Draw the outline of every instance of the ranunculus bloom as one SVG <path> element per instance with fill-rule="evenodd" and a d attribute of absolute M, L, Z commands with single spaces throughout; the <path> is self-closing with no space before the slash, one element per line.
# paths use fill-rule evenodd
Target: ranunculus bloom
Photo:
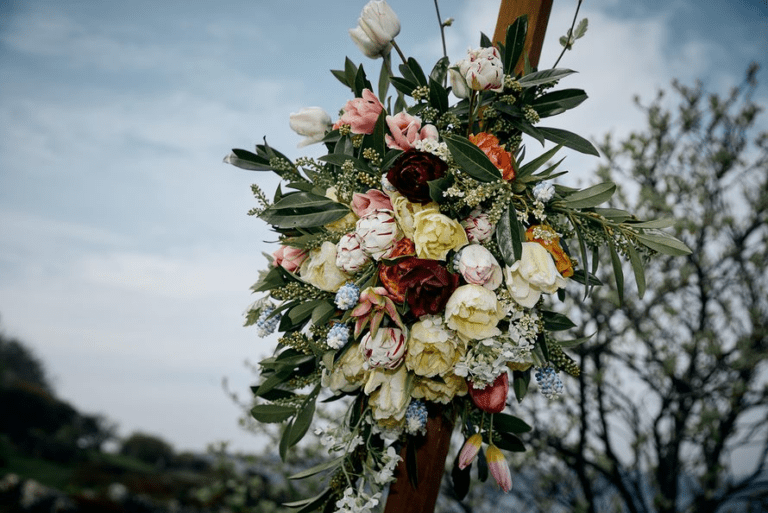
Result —
<path fill-rule="evenodd" d="M 417 265 L 420 260 L 411 258 L 397 258 L 403 256 L 415 254 L 415 247 L 411 239 L 403 238 L 395 244 L 386 257 L 390 259 L 398 259 L 393 263 L 381 262 L 379 266 L 379 277 L 382 283 L 387 290 L 393 301 L 402 304 L 405 300 L 406 287 L 401 283 L 401 278 L 409 271 Z"/>
<path fill-rule="evenodd" d="M 391 48 L 390 42 L 400 33 L 400 21 L 389 5 L 383 0 L 375 0 L 365 5 L 358 20 L 358 26 L 349 30 L 349 34 L 362 53 L 368 57 L 374 59 L 388 54 Z"/>
<path fill-rule="evenodd" d="M 469 65 L 466 67 L 465 76 L 468 86 L 472 89 L 477 91 L 490 90 L 498 92 L 502 91 L 504 79 L 503 66 L 498 49 L 494 47 L 489 47 L 469 51 Z"/>
<path fill-rule="evenodd" d="M 503 179 L 510 181 L 514 179 L 516 175 L 515 164 L 511 154 L 502 148 L 497 137 L 491 134 L 485 132 L 481 132 L 475 135 L 470 135 L 469 140 L 480 148 L 494 165 L 499 169 L 502 174 Z"/>
<path fill-rule="evenodd" d="M 482 435 L 479 433 L 475 433 L 467 439 L 460 452 L 459 456 L 458 465 L 459 469 L 463 470 L 470 465 L 478 453 L 482 445 Z"/>
<path fill-rule="evenodd" d="M 445 317 L 448 327 L 455 330 L 460 334 L 468 339 L 479 340 L 495 336 L 502 332 L 495 326 L 506 315 L 494 292 L 479 285 L 469 284 L 457 288 L 448 301 L 445 307 Z"/>
<path fill-rule="evenodd" d="M 480 389 L 476 389 L 471 382 L 468 385 L 469 394 L 476 406 L 482 410 L 489 413 L 500 413 L 506 407 L 506 401 L 509 389 L 509 381 L 507 372 L 503 371 L 495 380 L 492 384 Z"/>
<path fill-rule="evenodd" d="M 386 176 L 389 182 L 404 196 L 410 201 L 423 204 L 431 202 L 428 181 L 439 179 L 444 176 L 448 168 L 445 162 L 433 154 L 416 150 L 408 150 L 398 157 L 388 171 Z"/>
<path fill-rule="evenodd" d="M 542 293 L 555 293 L 558 288 L 565 287 L 566 281 L 558 271 L 550 254 L 542 245 L 536 242 L 523 242 L 521 258 L 512 265 L 505 267 L 504 274 L 507 288 L 515 301 L 520 305 L 527 308 L 532 308 L 538 301 Z"/>
<path fill-rule="evenodd" d="M 494 227 L 490 222 L 488 214 L 483 212 L 479 209 L 472 210 L 467 218 L 461 221 L 462 226 L 464 227 L 467 234 L 468 241 L 471 243 L 482 243 L 491 239 L 494 232 Z"/>
<path fill-rule="evenodd" d="M 336 265 L 336 245 L 326 240 L 320 247 L 311 251 L 308 258 L 302 264 L 300 270 L 300 275 L 303 280 L 320 289 L 329 292 L 336 292 L 346 282 L 350 279 L 350 276 L 339 269 Z"/>
<path fill-rule="evenodd" d="M 393 369 L 400 365 L 405 355 L 406 345 L 406 336 L 401 329 L 388 327 L 378 329 L 373 336 L 370 331 L 364 335 L 360 343 L 360 349 L 366 361 L 366 367 L 371 368 L 382 367 L 388 369 Z"/>
<path fill-rule="evenodd" d="M 500 487 L 506 494 L 512 488 L 511 474 L 508 465 L 500 449 L 499 449 L 494 445 L 490 445 L 486 452 L 486 458 L 490 472 Z"/>
<path fill-rule="evenodd" d="M 300 147 L 319 142 L 323 139 L 327 130 L 331 128 L 332 124 L 330 116 L 320 107 L 309 107 L 301 109 L 299 112 L 289 114 L 289 127 L 298 134 L 306 138 L 297 145 Z"/>
<path fill-rule="evenodd" d="M 365 88 L 362 93 L 362 98 L 356 98 L 347 102 L 343 109 L 343 113 L 339 120 L 334 124 L 333 128 L 338 128 L 342 125 L 349 125 L 352 133 L 357 134 L 369 134 L 373 133 L 374 128 L 380 114 L 383 109 L 383 106 L 374 93 Z"/>
<path fill-rule="evenodd" d="M 287 272 L 295 272 L 300 266 L 303 261 L 307 258 L 308 254 L 305 250 L 289 246 L 281 246 L 273 253 L 274 263 L 275 265 L 283 267 Z"/>
<path fill-rule="evenodd" d="M 526 232 L 526 239 L 530 242 L 536 242 L 542 245 L 550 254 L 553 257 L 557 270 L 566 278 L 573 276 L 574 272 L 572 262 L 559 243 L 560 238 L 552 228 L 544 225 L 536 225 L 529 228 Z"/>
<path fill-rule="evenodd" d="M 441 314 L 449 298 L 458 285 L 459 281 L 459 275 L 448 272 L 438 261 L 414 258 L 409 260 L 415 265 L 400 280 L 401 285 L 406 289 L 406 296 L 407 302 L 413 314 L 417 316 Z"/>
<path fill-rule="evenodd" d="M 436 260 L 444 260 L 449 251 L 458 249 L 468 244 L 467 236 L 463 226 L 455 220 L 434 210 L 425 210 L 415 213 L 414 218 L 414 232 L 413 237 L 418 257 Z"/>
<path fill-rule="evenodd" d="M 490 290 L 494 290 L 499 287 L 502 281 L 502 270 L 496 259 L 489 250 L 478 244 L 472 244 L 463 248 L 459 255 L 458 270 L 467 282 L 472 284 L 481 285 Z"/>
<path fill-rule="evenodd" d="M 404 196 L 396 192 L 391 195 L 392 203 L 395 217 L 401 229 L 406 237 L 413 238 L 414 232 L 414 215 L 418 212 L 425 210 L 431 210 L 439 213 L 439 205 L 435 202 L 429 202 L 424 204 L 411 202 Z"/>
<path fill-rule="evenodd" d="M 459 350 L 463 344 L 454 333 L 444 327 L 439 316 L 424 316 L 412 326 L 409 334 L 408 347 L 405 363 L 407 368 L 420 376 L 433 377 L 450 371 L 463 352 Z"/>
<path fill-rule="evenodd" d="M 402 111 L 396 115 L 386 117 L 386 122 L 391 134 L 385 134 L 385 140 L 388 148 L 399 149 L 404 151 L 413 148 L 416 141 L 427 139 L 438 141 L 439 137 L 438 131 L 433 125 L 429 124 L 421 126 L 421 119 Z"/>
<path fill-rule="evenodd" d="M 412 397 L 438 403 L 445 404 L 449 403 L 455 396 L 463 396 L 467 394 L 468 387 L 464 378 L 457 376 L 451 371 L 441 376 L 430 378 L 417 376 L 415 380 L 415 386 L 412 393 Z"/>
<path fill-rule="evenodd" d="M 343 271 L 349 274 L 356 274 L 366 266 L 371 260 L 369 256 L 362 251 L 360 242 L 355 233 L 348 233 L 341 237 L 340 241 L 336 245 L 337 249 L 336 266 Z"/>
<path fill-rule="evenodd" d="M 336 362 L 331 370 L 326 370 L 323 376 L 323 386 L 327 387 L 335 393 L 342 392 L 350 392 L 359 388 L 366 380 L 368 373 L 364 368 L 365 359 L 359 348 L 359 344 L 355 344 L 348 348 L 340 358 Z"/>
<path fill-rule="evenodd" d="M 402 235 L 392 212 L 384 210 L 378 210 L 372 212 L 361 218 L 357 221 L 355 232 L 360 241 L 362 250 L 369 255 L 375 260 L 379 260 L 394 244 Z"/>
<path fill-rule="evenodd" d="M 364 392 L 369 395 L 368 405 L 371 407 L 374 420 L 385 427 L 395 427 L 403 423 L 408 405 L 410 403 L 414 385 L 413 374 L 409 373 L 403 365 L 394 370 L 390 370 L 379 368 L 374 369 L 370 374 L 364 388 Z"/>
<path fill-rule="evenodd" d="M 371 189 L 364 193 L 354 193 L 351 207 L 353 211 L 358 217 L 362 217 L 376 210 L 393 210 L 392 204 L 388 195 L 377 189 Z"/>

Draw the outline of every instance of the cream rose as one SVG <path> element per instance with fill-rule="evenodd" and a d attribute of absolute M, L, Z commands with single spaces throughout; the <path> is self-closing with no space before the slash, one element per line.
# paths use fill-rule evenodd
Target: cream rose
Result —
<path fill-rule="evenodd" d="M 324 370 L 322 385 L 327 387 L 335 393 L 342 392 L 350 392 L 359 388 L 366 380 L 368 373 L 363 366 L 365 360 L 359 349 L 359 345 L 352 345 L 341 357 L 334 365 L 332 370 Z"/>
<path fill-rule="evenodd" d="M 542 293 L 555 293 L 558 288 L 565 287 L 567 282 L 558 271 L 551 255 L 542 245 L 536 242 L 523 242 L 521 258 L 512 265 L 505 267 L 504 274 L 506 285 L 513 299 L 520 305 L 527 308 L 532 308 L 538 301 Z"/>
<path fill-rule="evenodd" d="M 443 325 L 442 320 L 439 316 L 424 316 L 411 327 L 408 343 L 408 350 L 405 361 L 406 367 L 417 375 L 431 377 L 450 371 L 463 353 L 462 349 L 464 345 L 454 333 Z"/>
<path fill-rule="evenodd" d="M 365 385 L 364 392 L 369 395 L 369 405 L 372 410 L 373 418 L 379 423 L 388 427 L 393 427 L 403 421 L 413 390 L 413 374 L 409 373 L 403 365 L 396 370 L 376 369 L 371 372 Z"/>
<path fill-rule="evenodd" d="M 439 214 L 439 205 L 435 202 L 430 202 L 425 204 L 413 203 L 399 193 L 396 192 L 390 195 L 395 217 L 405 237 L 412 239 L 414 234 L 414 215 L 419 212 L 426 211 L 432 211 Z"/>
<path fill-rule="evenodd" d="M 337 254 L 336 245 L 326 240 L 320 247 L 311 251 L 308 258 L 303 262 L 300 268 L 300 276 L 306 282 L 322 290 L 330 292 L 336 292 L 346 282 L 350 280 L 350 276 L 339 269 L 336 265 L 336 260 Z"/>
<path fill-rule="evenodd" d="M 465 379 L 450 372 L 436 379 L 421 377 L 416 377 L 415 385 L 411 395 L 415 398 L 445 404 L 449 402 L 456 396 L 465 396 L 469 390 Z"/>
<path fill-rule="evenodd" d="M 425 210 L 414 213 L 414 232 L 413 239 L 418 257 L 435 260 L 444 260 L 450 250 L 456 250 L 469 243 L 463 227 L 456 221 L 433 210 Z"/>
<path fill-rule="evenodd" d="M 445 317 L 448 327 L 455 330 L 461 335 L 469 339 L 479 340 L 495 336 L 502 332 L 495 326 L 506 315 L 494 292 L 479 285 L 469 284 L 457 288 L 446 303 Z"/>

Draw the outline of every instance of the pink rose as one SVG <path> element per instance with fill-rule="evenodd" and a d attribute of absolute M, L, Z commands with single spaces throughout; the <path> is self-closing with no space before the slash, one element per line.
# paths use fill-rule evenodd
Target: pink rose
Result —
<path fill-rule="evenodd" d="M 364 367 L 371 368 L 382 367 L 388 369 L 393 369 L 399 366 L 404 359 L 406 346 L 406 337 L 401 329 L 388 327 L 379 329 L 373 337 L 370 332 L 364 335 L 360 344 L 360 350 L 366 360 Z"/>
<path fill-rule="evenodd" d="M 390 199 L 388 195 L 381 191 L 376 189 L 371 189 L 364 193 L 354 193 L 352 201 L 352 210 L 358 217 L 362 217 L 376 210 L 394 210 Z"/>
<path fill-rule="evenodd" d="M 380 114 L 383 110 L 383 106 L 374 93 L 367 89 L 363 89 L 362 98 L 356 98 L 347 102 L 343 109 L 344 113 L 332 128 L 337 129 L 342 125 L 349 125 L 352 133 L 359 134 L 372 134 L 376 123 Z"/>
<path fill-rule="evenodd" d="M 433 125 L 427 124 L 422 129 L 420 118 L 411 115 L 403 111 L 394 116 L 386 116 L 386 122 L 392 135 L 386 134 L 385 138 L 388 148 L 399 149 L 405 151 L 414 147 L 414 143 L 420 140 L 429 139 L 435 141 L 439 139 L 438 131 Z"/>
<path fill-rule="evenodd" d="M 303 261 L 307 258 L 308 254 L 305 250 L 289 246 L 281 246 L 278 250 L 273 253 L 274 263 L 277 266 L 282 266 L 286 271 L 294 273 L 298 270 Z"/>

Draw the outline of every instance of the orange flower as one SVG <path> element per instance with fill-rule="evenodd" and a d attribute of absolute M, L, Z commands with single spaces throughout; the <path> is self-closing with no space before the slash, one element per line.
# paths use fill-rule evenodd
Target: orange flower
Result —
<path fill-rule="evenodd" d="M 550 253 L 554 260 L 558 271 L 566 278 L 571 277 L 574 273 L 572 262 L 559 243 L 559 237 L 552 228 L 544 225 L 533 225 L 526 232 L 526 240 L 529 242 L 536 242 L 540 244 Z"/>
<path fill-rule="evenodd" d="M 503 149 L 499 144 L 498 138 L 491 134 L 484 132 L 478 134 L 469 136 L 470 141 L 480 148 L 487 156 L 492 163 L 501 171 L 503 179 L 510 181 L 514 179 L 516 175 L 515 163 L 510 153 Z"/>

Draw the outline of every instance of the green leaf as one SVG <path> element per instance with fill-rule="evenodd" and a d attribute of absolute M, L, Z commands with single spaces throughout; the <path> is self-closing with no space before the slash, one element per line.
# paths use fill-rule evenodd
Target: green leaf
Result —
<path fill-rule="evenodd" d="M 633 270 L 638 290 L 638 295 L 641 300 L 646 289 L 646 284 L 643 265 L 642 261 L 635 248 L 630 244 L 626 246 L 626 247 Z"/>
<path fill-rule="evenodd" d="M 686 256 L 691 254 L 691 249 L 681 241 L 669 235 L 662 232 L 650 233 L 646 232 L 636 234 L 637 240 L 644 245 L 660 253 L 673 256 Z"/>
<path fill-rule="evenodd" d="M 347 206 L 324 197 L 302 191 L 285 195 L 278 201 L 263 211 L 259 216 L 264 221 L 279 228 L 303 228 L 321 226 L 342 218 L 350 212 Z"/>
<path fill-rule="evenodd" d="M 333 75 L 344 85 L 350 88 L 351 90 L 352 86 L 347 81 L 345 71 L 341 70 L 330 70 Z"/>
<path fill-rule="evenodd" d="M 430 74 L 429 78 L 437 83 L 442 85 L 445 81 L 450 61 L 448 57 L 443 57 L 437 61 Z"/>
<path fill-rule="evenodd" d="M 356 169 L 369 173 L 373 173 L 373 171 L 369 164 L 365 161 L 345 154 L 328 154 L 318 158 L 318 160 L 339 166 L 344 165 L 347 161 L 351 161 L 355 168 Z"/>
<path fill-rule="evenodd" d="M 555 312 L 542 310 L 542 317 L 544 328 L 549 331 L 562 331 L 576 327 L 576 324 L 565 315 Z"/>
<path fill-rule="evenodd" d="M 453 181 L 450 177 L 443 177 L 443 178 L 428 181 L 429 190 L 430 198 L 434 201 L 438 203 L 443 202 L 443 195 L 444 191 L 448 189 L 452 185 Z"/>
<path fill-rule="evenodd" d="M 520 259 L 522 252 L 522 243 L 523 231 L 512 203 L 510 203 L 507 208 L 498 221 L 496 229 L 496 236 L 498 245 L 505 264 L 510 266 Z"/>
<path fill-rule="evenodd" d="M 573 193 L 565 197 L 564 203 L 568 208 L 577 209 L 589 208 L 603 203 L 609 200 L 616 190 L 616 185 L 611 182 L 604 182 Z"/>
<path fill-rule="evenodd" d="M 285 503 L 282 505 L 291 508 L 302 508 L 299 510 L 292 513 L 308 513 L 316 510 L 325 503 L 334 491 L 329 488 L 324 491 L 320 494 L 312 498 Z"/>
<path fill-rule="evenodd" d="M 497 413 L 493 415 L 493 422 L 494 430 L 502 431 L 503 432 L 518 433 L 529 432 L 533 428 L 521 419 L 515 416 L 503 413 Z"/>
<path fill-rule="evenodd" d="M 488 479 L 489 473 L 489 469 L 484 451 L 481 447 L 477 455 L 478 473 L 478 481 L 484 482 Z"/>
<path fill-rule="evenodd" d="M 613 243 L 609 243 L 608 245 L 610 252 L 611 259 L 619 301 L 620 304 L 623 304 L 624 284 L 624 279 L 622 263 Z"/>
<path fill-rule="evenodd" d="M 517 176 L 518 178 L 530 175 L 535 171 L 548 162 L 562 147 L 562 145 L 557 145 L 530 162 L 520 167 Z"/>
<path fill-rule="evenodd" d="M 513 371 L 513 389 L 518 402 L 522 402 L 527 392 L 531 374 L 530 369 L 523 371 Z"/>
<path fill-rule="evenodd" d="M 322 463 L 292 475 L 287 478 L 293 480 L 301 479 L 315 475 L 326 470 L 328 470 L 340 465 L 346 457 L 345 455 L 339 457 Z"/>
<path fill-rule="evenodd" d="M 523 54 L 528 27 L 528 15 L 520 16 L 507 28 L 505 42 L 505 51 L 503 67 L 504 73 L 513 76 L 516 65 L 521 55 Z"/>
<path fill-rule="evenodd" d="M 427 79 L 421 67 L 417 61 L 414 58 L 410 57 L 407 59 L 408 67 L 412 73 L 412 75 L 415 79 L 419 86 L 427 86 L 428 84 Z"/>
<path fill-rule="evenodd" d="M 289 445 L 292 446 L 299 442 L 304 436 L 308 430 L 314 417 L 316 400 L 316 399 L 322 384 L 318 383 L 302 405 L 301 409 L 294 420 L 291 427 L 291 432 L 289 440 Z"/>
<path fill-rule="evenodd" d="M 262 397 L 268 392 L 272 390 L 272 389 L 288 380 L 292 373 L 290 370 L 284 370 L 273 373 L 269 376 L 265 381 L 261 383 L 256 391 L 254 395 Z"/>
<path fill-rule="evenodd" d="M 333 302 L 329 300 L 322 300 L 322 302 L 316 306 L 312 313 L 311 318 L 313 325 L 320 326 L 325 324 L 336 312 L 336 308 Z"/>
<path fill-rule="evenodd" d="M 413 88 L 417 87 L 419 84 L 418 78 L 416 76 L 407 64 L 408 63 L 401 63 L 398 67 L 402 75 L 402 79 L 403 79 L 413 84 L 414 86 Z"/>
<path fill-rule="evenodd" d="M 525 88 L 552 83 L 576 72 L 569 69 L 550 69 L 546 70 L 540 71 L 527 74 L 519 79 L 519 83 Z"/>
<path fill-rule="evenodd" d="M 573 33 L 573 38 L 578 39 L 582 37 L 586 34 L 588 26 L 588 19 L 584 17 L 578 24 Z"/>
<path fill-rule="evenodd" d="M 251 410 L 251 414 L 256 421 L 264 423 L 278 423 L 286 420 L 296 413 L 296 408 L 294 407 L 270 404 L 255 405 Z"/>
<path fill-rule="evenodd" d="M 596 276 L 592 273 L 587 273 L 587 281 L 585 282 L 584 274 L 584 270 L 578 270 L 571 278 L 572 280 L 583 285 L 587 285 L 590 287 L 599 286 L 603 285 L 602 281 Z M 593 255 L 593 265 L 596 260 Z"/>
<path fill-rule="evenodd" d="M 417 85 L 416 83 L 404 78 L 392 76 L 390 80 L 395 89 L 400 92 L 407 96 L 411 96 L 414 89 L 416 89 Z"/>
<path fill-rule="evenodd" d="M 355 97 L 362 97 L 363 92 L 364 88 L 372 91 L 372 86 L 370 82 L 367 78 L 362 64 L 357 68 L 357 73 L 355 77 L 354 83 Z"/>
<path fill-rule="evenodd" d="M 594 334 L 584 337 L 582 337 L 565 341 L 556 341 L 562 348 L 572 348 L 577 346 L 591 339 Z"/>
<path fill-rule="evenodd" d="M 633 223 L 628 223 L 632 228 L 655 229 L 659 229 L 668 228 L 675 225 L 676 220 L 672 218 L 663 218 L 659 219 L 651 220 L 641 222 Z"/>
<path fill-rule="evenodd" d="M 224 158 L 224 162 L 246 170 L 261 171 L 267 171 L 272 170 L 268 160 L 244 149 L 232 149 L 231 153 Z"/>
<path fill-rule="evenodd" d="M 430 78 L 429 85 L 429 102 L 431 106 L 437 110 L 439 114 L 441 114 L 447 111 L 449 106 L 448 99 L 448 92 L 442 85 L 442 84 Z"/>
<path fill-rule="evenodd" d="M 569 131 L 561 129 L 548 127 L 536 127 L 537 131 L 546 139 L 570 148 L 582 153 L 600 157 L 598 150 L 586 139 Z"/>
<path fill-rule="evenodd" d="M 496 440 L 495 445 L 501 449 L 506 450 L 512 452 L 525 452 L 526 449 L 524 444 L 521 439 L 512 433 L 504 432 L 498 432 L 500 440 Z"/>
<path fill-rule="evenodd" d="M 387 171 L 397 159 L 401 155 L 404 153 L 402 150 L 394 149 L 390 149 L 386 154 L 383 159 L 382 163 L 380 166 L 381 172 Z"/>
<path fill-rule="evenodd" d="M 532 105 L 541 118 L 558 114 L 570 109 L 575 108 L 587 99 L 587 95 L 583 90 L 577 89 L 564 89 L 545 94 L 533 100 Z"/>
<path fill-rule="evenodd" d="M 354 92 L 354 85 L 358 70 L 357 66 L 347 56 L 345 59 L 345 69 L 344 71 L 346 79 L 346 83 Z"/>
<path fill-rule="evenodd" d="M 470 473 L 471 469 L 471 464 L 460 470 L 458 463 L 459 461 L 459 454 L 457 454 L 452 467 L 451 476 L 454 494 L 456 495 L 456 499 L 460 501 L 465 498 L 469 490 L 471 479 Z"/>
<path fill-rule="evenodd" d="M 451 135 L 445 134 L 443 138 L 447 145 L 452 156 L 458 165 L 468 174 L 474 178 L 482 182 L 494 182 L 502 178 L 500 171 L 488 158 L 482 150 L 466 138 L 456 135 Z"/>
<path fill-rule="evenodd" d="M 634 216 L 630 213 L 625 210 L 613 208 L 595 208 L 594 212 L 614 222 L 620 223 L 634 218 Z"/>
<path fill-rule="evenodd" d="M 486 48 L 493 46 L 493 44 L 490 39 L 487 35 L 481 32 L 480 45 L 481 46 L 479 47 Z"/>
<path fill-rule="evenodd" d="M 390 83 L 389 79 L 391 66 L 390 67 L 391 59 L 391 54 L 388 54 L 383 57 L 382 61 L 382 65 L 380 70 L 378 86 L 378 97 L 382 104 L 386 102 L 386 99 Z"/>

